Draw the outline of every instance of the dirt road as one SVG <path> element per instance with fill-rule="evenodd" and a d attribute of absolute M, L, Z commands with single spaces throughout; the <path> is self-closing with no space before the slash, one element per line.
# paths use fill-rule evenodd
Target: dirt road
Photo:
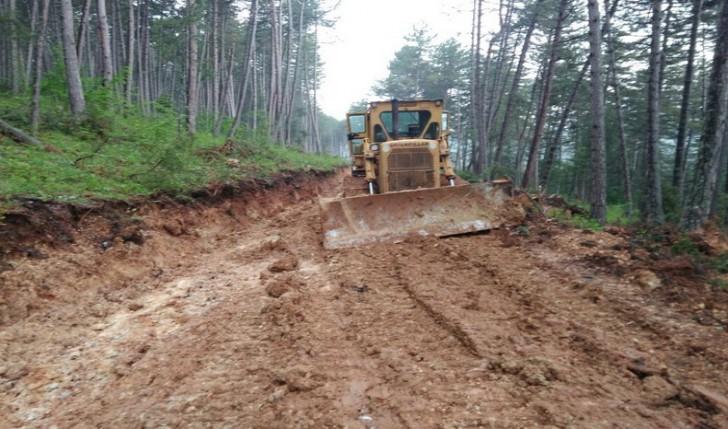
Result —
<path fill-rule="evenodd" d="M 713 305 L 693 310 L 660 299 L 648 282 L 596 260 L 607 251 L 618 266 L 634 257 L 622 245 L 625 238 L 606 233 L 590 234 L 552 226 L 438 240 L 428 239 L 334 251 L 322 249 L 316 194 L 336 192 L 334 178 L 257 193 L 206 207 L 148 207 L 133 214 L 142 220 L 143 244 L 118 239 L 99 246 L 100 227 L 88 219 L 76 244 L 42 251 L 47 258 L 16 258 L 0 275 L 0 427 L 461 428 L 728 428 L 728 345 L 723 306 Z M 695 316 L 711 310 L 714 321 Z"/>

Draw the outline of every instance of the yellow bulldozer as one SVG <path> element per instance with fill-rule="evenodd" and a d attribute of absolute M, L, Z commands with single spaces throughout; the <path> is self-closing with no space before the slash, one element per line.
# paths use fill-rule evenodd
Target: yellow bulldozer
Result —
<path fill-rule="evenodd" d="M 498 227 L 513 215 L 513 208 L 510 203 L 512 188 L 509 179 L 470 185 L 456 176 L 450 157 L 448 117 L 442 100 L 422 100 L 402 101 L 394 100 L 370 103 L 366 112 L 347 114 L 348 138 L 351 160 L 351 174 L 345 177 L 342 197 L 320 200 L 323 213 L 324 246 L 331 249 L 384 241 L 395 241 L 412 234 L 443 237 L 487 230 Z"/>

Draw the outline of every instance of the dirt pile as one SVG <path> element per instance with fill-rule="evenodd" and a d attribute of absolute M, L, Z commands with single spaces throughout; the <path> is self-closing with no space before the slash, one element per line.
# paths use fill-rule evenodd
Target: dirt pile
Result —
<path fill-rule="evenodd" d="M 327 251 L 322 248 L 319 211 L 314 195 L 325 190 L 337 192 L 334 182 L 312 177 L 307 183 L 292 183 L 198 206 L 152 206 L 137 210 L 143 243 L 114 238 L 106 250 L 99 243 L 109 233 L 107 222 L 90 216 L 79 222 L 72 244 L 34 246 L 46 259 L 15 254 L 0 277 L 2 285 L 0 348 L 0 427 L 72 427 L 80 424 L 103 427 L 202 426 L 268 428 L 313 427 L 349 428 L 578 427 L 728 428 L 728 344 L 725 327 L 716 321 L 728 308 L 722 290 L 700 282 L 701 274 L 689 276 L 684 262 L 658 268 L 667 261 L 623 231 L 583 232 L 544 219 L 487 234 L 444 239 L 410 238 L 399 243 Z M 669 293 L 693 285 L 688 294 Z"/>

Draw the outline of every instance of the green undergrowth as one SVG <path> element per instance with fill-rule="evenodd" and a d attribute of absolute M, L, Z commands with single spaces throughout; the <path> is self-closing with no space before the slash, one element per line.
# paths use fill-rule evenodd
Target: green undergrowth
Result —
<path fill-rule="evenodd" d="M 42 127 L 38 136 L 45 146 L 37 147 L 19 144 L 0 134 L 0 214 L 10 201 L 26 197 L 52 201 L 82 203 L 93 199 L 120 200 L 160 193 L 181 194 L 213 184 L 231 183 L 250 178 L 265 178 L 284 171 L 331 170 L 343 164 L 343 160 L 334 156 L 308 154 L 296 149 L 275 144 L 265 134 L 242 129 L 227 145 L 224 136 L 217 137 L 203 130 L 194 138 L 187 137 L 181 117 L 161 103 L 154 105 L 154 115 L 142 115 L 137 109 L 103 108 L 98 106 L 120 106 L 119 100 L 111 100 L 102 93 L 90 93 L 88 97 L 88 116 L 80 123 L 74 123 L 66 112 L 64 95 L 49 92 L 42 102 Z M 0 117 L 21 129 L 28 130 L 28 98 L 0 95 Z"/>

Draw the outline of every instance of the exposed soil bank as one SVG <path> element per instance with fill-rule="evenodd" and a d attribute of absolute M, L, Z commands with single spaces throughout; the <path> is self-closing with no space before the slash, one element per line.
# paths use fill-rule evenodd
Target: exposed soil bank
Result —
<path fill-rule="evenodd" d="M 489 234 L 437 240 L 423 239 L 333 251 L 323 250 L 316 194 L 338 193 L 336 177 L 311 177 L 210 202 L 182 205 L 170 202 L 132 207 L 130 215 L 140 226 L 141 243 L 118 234 L 108 241 L 111 224 L 106 217 L 94 214 L 78 218 L 71 243 L 61 246 L 33 245 L 44 257 L 14 255 L 0 276 L 0 427 L 111 427 L 392 428 L 539 427 L 582 428 L 728 428 L 728 344 L 724 323 L 728 309 L 724 295 L 695 280 L 681 284 L 675 271 L 660 272 L 619 233 L 585 233 L 546 222 Z M 679 285 L 703 289 L 686 297 L 666 293 Z"/>

